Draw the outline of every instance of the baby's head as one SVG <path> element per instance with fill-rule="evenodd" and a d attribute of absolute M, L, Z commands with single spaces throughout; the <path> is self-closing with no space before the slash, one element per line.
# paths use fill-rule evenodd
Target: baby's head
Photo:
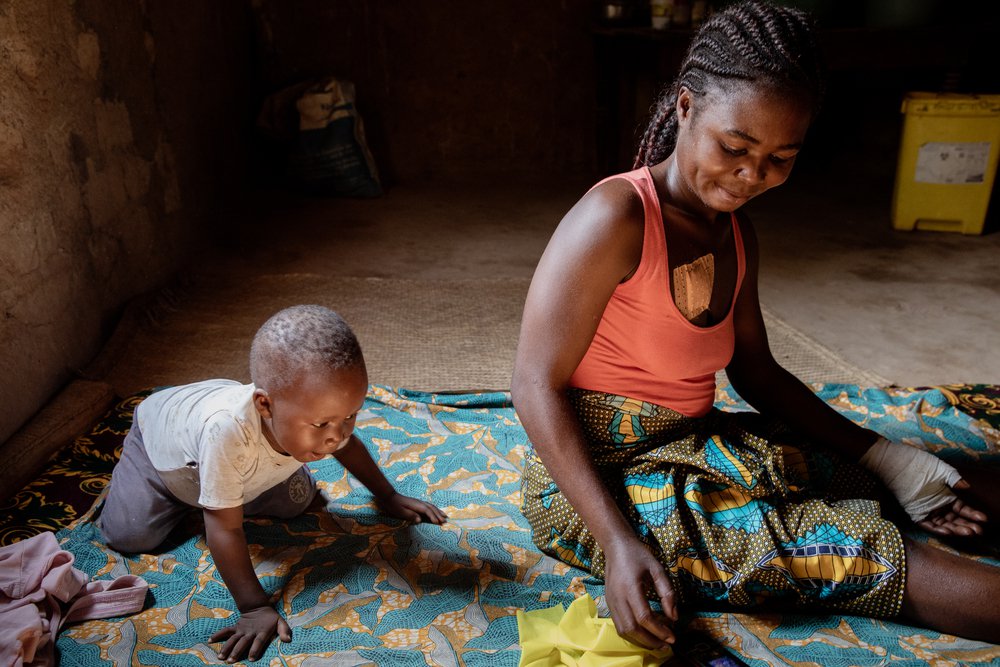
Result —
<path fill-rule="evenodd" d="M 367 388 L 367 372 L 358 340 L 346 322 L 334 311 L 318 305 L 299 305 L 282 310 L 268 319 L 255 335 L 250 352 L 250 374 L 255 387 L 254 403 L 264 420 L 265 434 L 275 449 L 303 461 L 314 461 L 345 446 L 353 430 L 354 420 L 364 401 Z"/>
<path fill-rule="evenodd" d="M 257 332 L 252 343 L 250 355 L 250 368 L 251 380 L 256 386 L 272 394 L 277 394 L 297 383 L 306 375 L 326 374 L 353 368 L 364 368 L 364 359 L 357 338 L 345 320 L 332 310 L 318 305 L 299 305 L 284 309 L 268 319 Z"/>

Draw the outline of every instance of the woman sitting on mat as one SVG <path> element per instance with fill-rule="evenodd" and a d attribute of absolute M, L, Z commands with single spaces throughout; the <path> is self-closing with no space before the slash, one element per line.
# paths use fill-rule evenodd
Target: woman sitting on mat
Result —
<path fill-rule="evenodd" d="M 809 17 L 797 10 L 749 1 L 729 7 L 710 18 L 695 36 L 675 81 L 660 100 L 640 146 L 635 170 L 597 183 L 564 217 L 540 260 L 526 300 L 512 387 L 514 404 L 533 445 L 523 475 L 523 509 L 540 550 L 605 579 L 607 603 L 619 633 L 641 645 L 656 647 L 672 642 L 678 604 L 720 603 L 736 609 L 772 608 L 829 609 L 848 614 L 903 618 L 938 631 L 1000 642 L 1000 570 L 914 541 L 880 513 L 880 479 L 915 523 L 945 537 L 982 535 L 987 516 L 957 498 L 980 488 L 980 479 L 915 448 L 889 441 L 839 415 L 776 363 L 769 349 L 758 298 L 758 249 L 753 227 L 741 208 L 746 201 L 786 181 L 819 104 L 822 89 L 821 68 Z M 723 413 L 713 408 L 716 370 L 724 368 L 738 394 L 760 413 Z M 651 608 L 650 597 L 662 604 L 663 614 Z"/>

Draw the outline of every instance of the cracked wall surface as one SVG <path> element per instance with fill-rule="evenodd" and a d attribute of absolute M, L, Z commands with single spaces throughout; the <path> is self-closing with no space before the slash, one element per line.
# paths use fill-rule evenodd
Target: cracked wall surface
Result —
<path fill-rule="evenodd" d="M 0 417 L 0 442 L 4 441 L 97 354 L 127 299 L 157 286 L 182 267 L 187 249 L 206 240 L 220 223 L 219 204 L 240 187 L 248 121 L 252 24 L 246 2 L 233 0 L 170 3 L 93 0 L 15 0 L 0 3 L 0 342 L 0 399 L 6 408 Z"/>

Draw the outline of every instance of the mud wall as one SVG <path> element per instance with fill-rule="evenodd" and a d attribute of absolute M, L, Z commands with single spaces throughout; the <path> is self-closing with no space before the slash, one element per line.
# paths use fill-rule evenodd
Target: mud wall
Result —
<path fill-rule="evenodd" d="M 218 204 L 230 200 L 242 181 L 251 83 L 253 21 L 245 0 L 150 2 L 130 0 L 16 0 L 0 2 L 0 349 L 0 442 L 4 441 L 96 355 L 127 300 L 162 283 L 182 265 L 188 250 L 207 240 L 225 212 Z"/>

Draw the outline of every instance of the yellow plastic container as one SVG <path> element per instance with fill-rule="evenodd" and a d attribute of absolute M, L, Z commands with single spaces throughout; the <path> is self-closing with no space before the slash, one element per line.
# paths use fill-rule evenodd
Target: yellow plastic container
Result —
<path fill-rule="evenodd" d="M 962 94 L 911 92 L 904 96 L 902 111 L 905 116 L 892 205 L 892 224 L 895 229 L 961 232 L 965 234 L 982 234 L 1000 153 L 1000 95 L 966 95 Z"/>

